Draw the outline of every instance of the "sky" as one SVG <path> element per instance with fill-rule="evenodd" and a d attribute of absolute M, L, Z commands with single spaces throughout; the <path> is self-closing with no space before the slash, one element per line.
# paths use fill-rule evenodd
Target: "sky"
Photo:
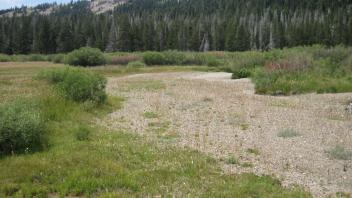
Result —
<path fill-rule="evenodd" d="M 43 3 L 51 3 L 55 2 L 60 3 L 67 3 L 71 1 L 72 0 L 0 0 L 0 10 L 5 9 L 11 8 L 14 7 L 21 7 L 23 5 L 30 6 L 34 6 Z"/>

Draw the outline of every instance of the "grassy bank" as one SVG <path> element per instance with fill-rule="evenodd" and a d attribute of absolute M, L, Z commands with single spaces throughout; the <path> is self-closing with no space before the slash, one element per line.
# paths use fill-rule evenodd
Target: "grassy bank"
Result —
<path fill-rule="evenodd" d="M 43 150 L 25 154 L 5 155 L 0 158 L 0 197 L 40 197 L 57 196 L 116 197 L 168 196 L 193 197 L 309 197 L 309 195 L 297 188 L 287 189 L 281 187 L 280 182 L 269 177 L 259 177 L 251 174 L 235 175 L 224 175 L 215 160 L 195 151 L 163 144 L 157 140 L 146 140 L 142 137 L 132 135 L 127 131 L 112 131 L 96 124 L 96 120 L 103 117 L 109 112 L 118 110 L 123 104 L 123 99 L 109 97 L 106 104 L 96 105 L 74 102 L 59 96 L 53 86 L 42 80 L 33 79 L 42 68 L 49 67 L 56 68 L 62 66 L 50 64 L 17 64 L 11 63 L 7 66 L 3 64 L 0 67 L 0 74 L 1 105 L 11 102 L 16 98 L 20 98 L 37 103 L 46 120 L 46 141 Z M 100 72 L 107 74 L 106 70 Z"/>

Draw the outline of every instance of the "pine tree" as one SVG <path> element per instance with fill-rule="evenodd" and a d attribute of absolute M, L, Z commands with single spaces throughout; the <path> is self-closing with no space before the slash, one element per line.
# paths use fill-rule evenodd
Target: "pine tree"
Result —
<path fill-rule="evenodd" d="M 237 51 L 245 51 L 250 49 L 250 40 L 251 36 L 249 32 L 244 26 L 245 25 L 240 25 L 237 30 L 236 35 L 234 41 L 234 50 Z"/>
<path fill-rule="evenodd" d="M 236 49 L 236 41 L 235 43 L 236 37 L 236 32 L 235 25 L 232 23 L 231 23 L 227 26 L 226 30 L 225 39 L 226 37 L 225 44 L 225 50 L 228 51 L 235 51 Z"/>
<path fill-rule="evenodd" d="M 119 32 L 118 41 L 119 49 L 122 51 L 130 51 L 131 47 L 130 32 L 130 24 L 127 16 L 123 15 L 121 18 L 121 21 L 119 27 Z"/>
<path fill-rule="evenodd" d="M 117 41 L 118 35 L 118 31 L 116 26 L 115 23 L 114 18 L 111 24 L 110 30 L 108 43 L 106 48 L 105 51 L 108 52 L 114 52 L 118 50 L 118 39 Z"/>
<path fill-rule="evenodd" d="M 61 25 L 61 29 L 60 31 L 57 39 L 58 47 L 57 51 L 63 53 L 72 51 L 74 49 L 74 45 L 72 41 L 74 37 L 73 36 L 72 30 L 70 25 L 68 21 L 64 21 Z"/>
<path fill-rule="evenodd" d="M 48 19 L 46 18 L 42 19 L 44 20 L 39 21 L 39 33 L 37 43 L 38 52 L 46 54 L 50 53 L 50 34 L 51 32 L 50 27 L 50 23 Z"/>
<path fill-rule="evenodd" d="M 22 21 L 19 30 L 17 31 L 16 40 L 16 53 L 22 54 L 26 54 L 30 53 L 31 49 L 32 37 L 32 32 L 30 29 L 30 21 L 26 18 L 23 17 L 21 21 Z"/>
<path fill-rule="evenodd" d="M 4 53 L 6 48 L 6 36 L 5 38 L 4 28 L 2 23 L 0 23 L 0 53 Z"/>

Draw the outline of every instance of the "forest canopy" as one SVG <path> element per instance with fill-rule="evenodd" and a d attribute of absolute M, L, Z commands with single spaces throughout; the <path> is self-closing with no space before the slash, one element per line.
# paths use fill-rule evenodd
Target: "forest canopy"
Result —
<path fill-rule="evenodd" d="M 64 53 L 86 46 L 97 48 L 107 52 L 120 51 L 160 51 L 167 50 L 198 51 L 206 51 L 211 50 L 226 51 L 265 50 L 276 48 L 291 47 L 302 45 L 320 44 L 330 46 L 341 44 L 352 46 L 352 0 L 346 0 L 297 0 L 179 0 L 131 0 L 112 11 L 100 14 L 96 14 L 91 11 L 88 1 L 73 2 L 66 5 L 55 5 L 59 8 L 46 16 L 38 12 L 26 13 L 25 8 L 14 10 L 13 16 L 4 15 L 0 16 L 0 53 L 15 54 L 41 53 L 45 54 Z M 38 7 L 43 9 L 51 5 L 46 4 Z"/>

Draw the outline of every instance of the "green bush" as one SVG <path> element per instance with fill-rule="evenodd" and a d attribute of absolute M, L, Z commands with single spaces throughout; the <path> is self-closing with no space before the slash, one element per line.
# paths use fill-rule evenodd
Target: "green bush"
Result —
<path fill-rule="evenodd" d="M 107 97 L 105 90 L 106 85 L 107 81 L 103 76 L 84 69 L 78 68 L 72 68 L 66 67 L 68 68 L 48 70 L 41 72 L 38 77 L 41 79 L 45 79 L 51 83 L 55 84 L 61 94 L 70 99 L 74 101 L 79 102 L 91 101 L 97 103 L 103 103 L 106 101 Z"/>
<path fill-rule="evenodd" d="M 44 123 L 40 113 L 39 109 L 36 105 L 28 103 L 22 101 L 18 101 L 13 103 L 7 104 L 0 107 L 0 154 L 20 153 L 29 152 L 38 149 L 43 145 Z"/>
<path fill-rule="evenodd" d="M 184 53 L 176 51 L 167 51 L 163 52 L 163 54 L 165 59 L 165 63 L 163 64 L 172 65 L 183 65 L 185 63 L 186 57 L 184 54 Z"/>
<path fill-rule="evenodd" d="M 231 165 L 239 164 L 239 161 L 237 157 L 235 156 L 230 156 L 226 161 L 227 164 L 233 164 Z"/>
<path fill-rule="evenodd" d="M 210 67 L 216 67 L 222 65 L 222 62 L 215 57 L 211 56 L 208 56 L 206 60 L 206 65 Z"/>
<path fill-rule="evenodd" d="M 242 68 L 238 70 L 233 72 L 232 77 L 232 79 L 236 79 L 247 78 L 251 76 L 251 74 L 250 70 L 249 70 L 245 68 Z"/>
<path fill-rule="evenodd" d="M 27 61 L 34 62 L 47 61 L 47 57 L 43 55 L 37 54 L 31 54 L 33 55 L 28 55 L 26 62 Z"/>
<path fill-rule="evenodd" d="M 52 57 L 52 62 L 57 63 L 64 63 L 65 61 L 65 55 L 63 54 L 56 54 L 58 55 L 54 55 L 53 59 Z"/>
<path fill-rule="evenodd" d="M 164 54 L 159 52 L 145 52 L 143 55 L 143 59 L 144 63 L 150 66 L 155 65 L 163 65 L 167 63 L 166 58 Z"/>
<path fill-rule="evenodd" d="M 140 61 L 132 61 L 134 62 L 129 62 L 127 66 L 128 67 L 137 67 L 135 68 L 141 67 L 145 67 L 146 65 L 146 64 Z"/>
<path fill-rule="evenodd" d="M 94 48 L 84 47 L 77 50 L 75 50 L 67 55 L 66 63 L 70 65 L 77 66 L 95 66 L 104 65 L 106 62 L 105 58 L 101 50 Z"/>

